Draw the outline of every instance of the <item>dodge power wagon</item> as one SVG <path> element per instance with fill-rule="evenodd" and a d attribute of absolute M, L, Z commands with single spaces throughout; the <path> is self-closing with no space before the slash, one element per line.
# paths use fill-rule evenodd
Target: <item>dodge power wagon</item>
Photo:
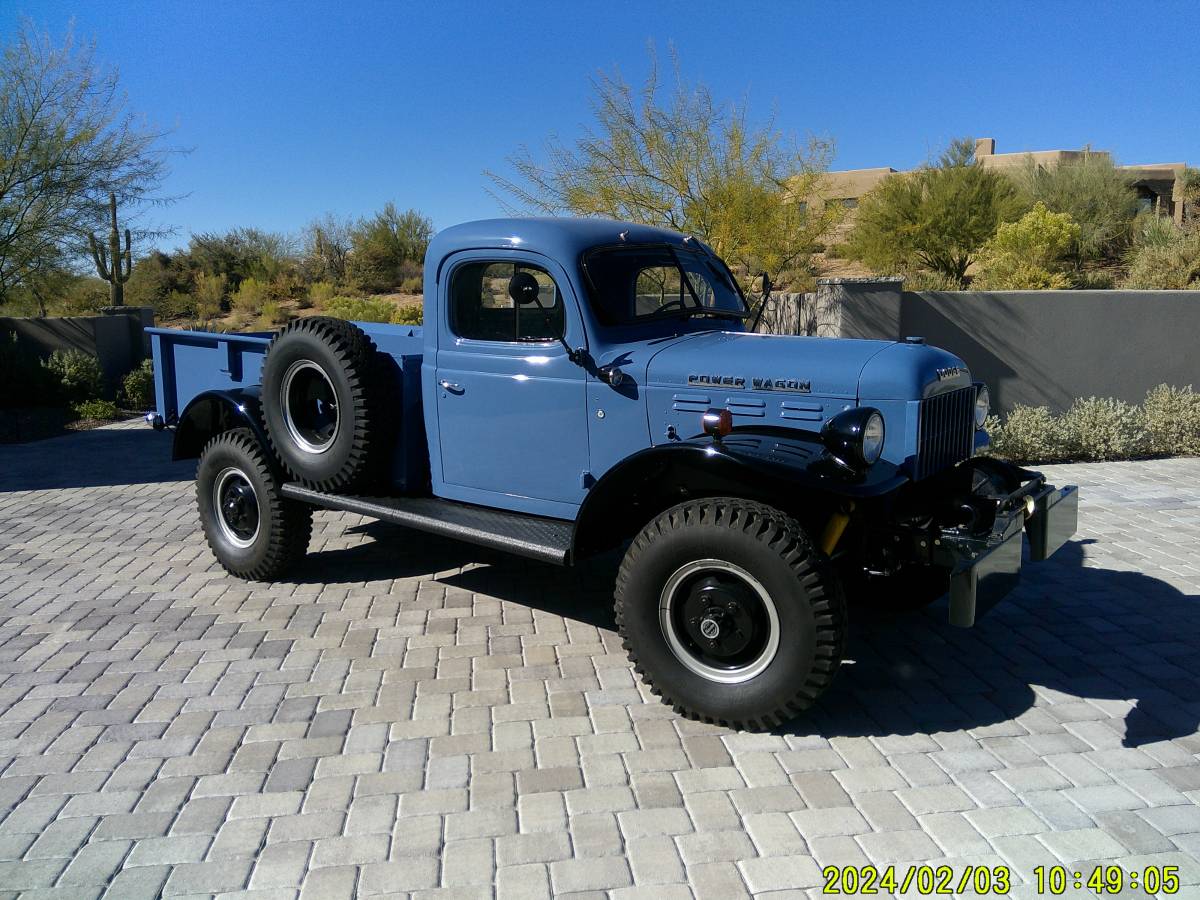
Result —
<path fill-rule="evenodd" d="M 1076 531 L 1077 488 L 1054 488 L 1039 474 L 983 455 L 988 394 L 958 358 L 915 337 L 899 342 L 765 335 L 751 329 L 751 308 L 730 268 L 701 240 L 671 231 L 606 220 L 502 219 L 458 225 L 436 235 L 424 260 L 424 327 L 354 323 L 318 316 L 296 319 L 273 334 L 231 334 L 151 329 L 159 403 L 151 424 L 174 428 L 174 458 L 198 458 L 197 497 L 201 524 L 215 558 L 234 576 L 278 580 L 307 552 L 313 508 L 343 510 L 562 566 L 611 549 L 624 553 L 615 584 L 615 620 L 635 669 L 656 694 L 684 715 L 744 728 L 769 728 L 807 709 L 831 683 L 843 655 L 850 598 L 899 609 L 918 607 L 948 594 L 950 622 L 968 627 L 1013 589 L 1021 573 L 1024 534 L 1035 562 L 1052 554 Z"/>

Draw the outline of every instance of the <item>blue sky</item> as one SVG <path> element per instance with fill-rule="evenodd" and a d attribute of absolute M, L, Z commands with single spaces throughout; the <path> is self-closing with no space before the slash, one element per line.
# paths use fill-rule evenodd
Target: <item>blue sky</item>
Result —
<path fill-rule="evenodd" d="M 321 213 L 364 215 L 390 200 L 425 211 L 439 227 L 500 212 L 482 170 L 499 167 L 522 142 L 538 147 L 551 132 L 570 139 L 589 122 L 590 76 L 615 67 L 632 83 L 645 77 L 650 41 L 664 59 L 669 41 L 677 48 L 686 78 L 706 81 L 720 98 L 747 97 L 754 115 L 771 115 L 785 132 L 826 134 L 837 143 L 833 168 L 917 165 L 957 136 L 996 137 L 999 152 L 1084 146 L 1111 150 L 1120 162 L 1200 161 L 1200 42 L 1183 37 L 1200 33 L 1200 4 L 1072 2 L 838 3 L 572 2 L 307 2 L 8 0 L 0 14 L 0 31 L 10 32 L 23 14 L 60 34 L 73 17 L 77 35 L 96 38 L 100 60 L 118 66 L 132 106 L 173 131 L 172 141 L 193 151 L 175 161 L 166 192 L 185 196 L 161 216 L 179 228 L 178 243 L 190 233 L 246 225 L 293 232 Z"/>

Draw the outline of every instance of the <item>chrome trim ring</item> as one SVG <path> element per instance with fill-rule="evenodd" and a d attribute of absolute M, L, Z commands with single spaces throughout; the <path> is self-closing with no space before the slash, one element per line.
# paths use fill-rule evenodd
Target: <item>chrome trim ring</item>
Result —
<path fill-rule="evenodd" d="M 763 585 L 747 571 L 727 561 L 715 559 L 699 559 L 681 566 L 667 580 L 660 595 L 659 616 L 660 628 L 673 655 L 690 671 L 710 681 L 725 684 L 743 683 L 756 677 L 766 670 L 776 656 L 780 642 L 780 624 L 776 605 Z M 676 604 L 682 602 L 680 588 L 684 583 L 706 572 L 710 572 L 734 576 L 745 584 L 762 603 L 767 621 L 766 639 L 762 649 L 755 657 L 744 664 L 732 667 L 713 666 L 699 658 L 687 645 L 678 630 L 674 612 Z M 706 622 L 701 624 L 701 629 L 705 631 Z"/>
<path fill-rule="evenodd" d="M 326 452 L 333 444 L 340 428 L 340 412 L 337 407 L 335 390 L 329 377 L 321 367 L 310 360 L 302 359 L 292 363 L 285 372 L 280 385 L 280 406 L 285 426 L 293 442 L 307 453 L 318 454 Z M 334 421 L 332 430 L 328 436 L 322 439 L 312 439 L 311 430 L 303 428 L 296 419 L 300 409 L 293 409 L 293 394 L 296 380 L 303 372 L 315 372 L 328 390 L 328 396 L 333 402 L 328 404 L 328 408 L 332 410 Z M 309 398 L 310 402 L 318 403 L 322 401 Z"/>
<path fill-rule="evenodd" d="M 213 483 L 212 501 L 218 526 L 224 539 L 239 549 L 249 549 L 257 539 L 261 528 L 261 510 L 254 484 L 242 470 L 232 466 L 221 469 Z M 226 489 L 240 489 L 243 496 L 240 502 L 245 502 L 244 489 L 233 483 L 234 478 L 242 483 L 248 489 L 255 505 L 255 527 L 249 538 L 240 536 L 236 527 L 229 517 L 231 510 L 227 508 L 232 499 L 226 495 Z"/>

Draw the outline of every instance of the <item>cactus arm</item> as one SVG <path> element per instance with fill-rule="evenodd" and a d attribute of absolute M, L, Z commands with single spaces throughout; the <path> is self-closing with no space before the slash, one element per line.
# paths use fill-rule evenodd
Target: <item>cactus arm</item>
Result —
<path fill-rule="evenodd" d="M 123 283 L 127 282 L 131 274 L 132 267 L 131 252 L 131 238 L 129 229 L 125 229 L 124 233 L 125 239 L 124 261 L 123 272 L 120 264 L 115 267 L 114 275 Z"/>
<path fill-rule="evenodd" d="M 102 246 L 94 239 L 96 238 L 89 232 L 88 238 L 93 258 L 99 277 L 107 282 L 110 278 L 110 274 L 107 267 L 107 261 L 105 252 Z"/>

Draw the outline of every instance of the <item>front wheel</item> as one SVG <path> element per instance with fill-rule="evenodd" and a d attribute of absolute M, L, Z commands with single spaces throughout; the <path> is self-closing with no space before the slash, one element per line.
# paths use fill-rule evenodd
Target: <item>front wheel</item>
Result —
<path fill-rule="evenodd" d="M 280 577 L 305 554 L 311 533 L 312 508 L 282 497 L 278 477 L 268 462 L 265 452 L 250 430 L 242 428 L 225 432 L 212 439 L 203 450 L 197 470 L 197 500 L 203 531 L 213 554 L 224 568 L 233 575 L 250 580 L 271 581 Z"/>
<path fill-rule="evenodd" d="M 647 684 L 669 704 L 688 717 L 753 730 L 770 729 L 809 708 L 832 681 L 842 658 L 845 639 L 845 605 L 837 578 L 794 519 L 769 506 L 736 498 L 713 498 L 683 503 L 662 513 L 637 536 L 622 562 L 616 590 L 616 620 L 630 658 Z"/>

